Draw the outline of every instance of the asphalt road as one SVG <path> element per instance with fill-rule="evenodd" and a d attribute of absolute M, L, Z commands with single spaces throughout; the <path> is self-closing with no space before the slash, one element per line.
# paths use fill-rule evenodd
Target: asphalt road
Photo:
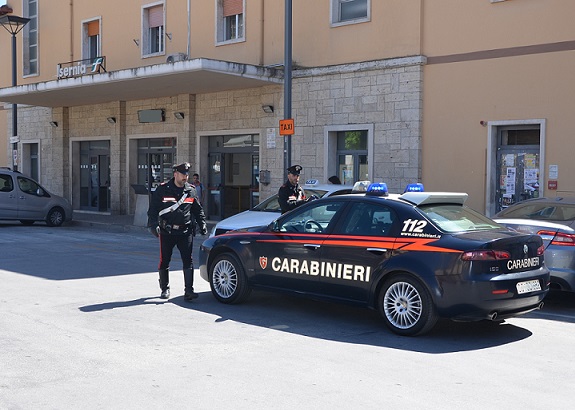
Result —
<path fill-rule="evenodd" d="M 571 409 L 575 362 L 575 297 L 570 294 L 553 294 L 542 311 L 509 320 L 503 324 L 442 322 L 428 335 L 416 338 L 399 337 L 387 331 L 374 311 L 255 291 L 245 304 L 233 306 L 218 304 L 196 270 L 196 289 L 201 297 L 192 303 L 183 302 L 183 275 L 176 250 L 171 276 L 172 299 L 160 300 L 157 276 L 158 243 L 146 232 L 110 232 L 89 227 L 49 228 L 41 225 L 28 227 L 0 222 L 0 409 L 137 409 L 158 408 L 183 409 L 366 409 L 385 408 L 428 409 L 548 408 Z"/>

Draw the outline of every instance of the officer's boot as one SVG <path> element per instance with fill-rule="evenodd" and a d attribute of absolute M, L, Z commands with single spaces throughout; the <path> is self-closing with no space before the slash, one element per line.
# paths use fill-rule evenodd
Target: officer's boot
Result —
<path fill-rule="evenodd" d="M 197 298 L 198 294 L 194 292 L 193 285 L 194 278 L 193 275 L 193 269 L 189 268 L 191 269 L 185 269 L 183 270 L 184 274 L 185 292 L 184 296 L 184 300 L 188 301 L 192 301 L 192 300 Z"/>
<path fill-rule="evenodd" d="M 160 269 L 159 272 L 159 283 L 161 290 L 161 294 L 160 298 L 164 299 L 168 299 L 170 295 L 169 278 L 169 269 L 165 268 L 167 269 Z"/>

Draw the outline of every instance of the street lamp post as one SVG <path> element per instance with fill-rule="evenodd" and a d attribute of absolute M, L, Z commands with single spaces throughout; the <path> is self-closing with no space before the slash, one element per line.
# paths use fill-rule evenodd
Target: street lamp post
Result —
<path fill-rule="evenodd" d="M 12 87 L 17 86 L 17 71 L 16 48 L 16 36 L 31 19 L 12 15 L 4 15 L 0 17 L 0 23 L 12 36 Z M 17 112 L 17 104 L 12 104 L 12 136 L 11 140 L 12 144 L 12 161 L 13 169 L 17 171 L 18 165 L 18 135 Z"/>
<path fill-rule="evenodd" d="M 288 119 L 292 118 L 292 0 L 285 0 L 285 11 L 284 46 L 284 119 Z M 284 171 L 287 176 L 287 168 L 291 166 L 291 135 L 284 135 Z"/>

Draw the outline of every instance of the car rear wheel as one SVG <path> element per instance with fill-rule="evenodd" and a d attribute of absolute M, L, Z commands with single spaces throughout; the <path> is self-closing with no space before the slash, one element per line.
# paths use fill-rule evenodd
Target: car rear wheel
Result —
<path fill-rule="evenodd" d="M 213 295 L 219 302 L 229 304 L 240 303 L 248 297 L 251 290 L 247 283 L 247 280 L 243 266 L 236 256 L 232 254 L 227 253 L 217 256 L 212 265 L 210 276 L 210 285 Z"/>
<path fill-rule="evenodd" d="M 406 274 L 399 274 L 389 278 L 380 290 L 378 308 L 386 324 L 394 333 L 405 336 L 412 336 L 424 334 L 430 330 L 436 324 L 438 317 L 430 295 L 425 287 L 416 279 L 410 275 Z"/>
<path fill-rule="evenodd" d="M 56 207 L 56 208 L 51 209 L 47 216 L 46 221 L 47 225 L 53 227 L 58 227 L 62 225 L 65 219 L 65 215 L 63 210 L 60 208 Z"/>

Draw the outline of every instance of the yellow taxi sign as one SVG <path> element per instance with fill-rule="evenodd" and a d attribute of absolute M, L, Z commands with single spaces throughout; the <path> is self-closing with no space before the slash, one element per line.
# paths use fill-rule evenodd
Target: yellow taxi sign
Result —
<path fill-rule="evenodd" d="M 293 118 L 291 119 L 284 119 L 279 121 L 279 130 L 280 135 L 293 135 L 294 133 L 294 120 Z"/>

